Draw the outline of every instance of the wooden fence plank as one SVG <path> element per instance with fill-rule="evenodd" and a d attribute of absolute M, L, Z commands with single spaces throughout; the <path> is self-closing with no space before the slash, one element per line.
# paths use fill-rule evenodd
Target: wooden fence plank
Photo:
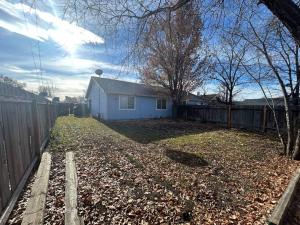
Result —
<path fill-rule="evenodd" d="M 0 218 L 0 225 L 5 225 L 8 219 L 10 214 L 13 209 L 16 202 L 17 202 L 18 198 L 24 187 L 28 178 L 30 175 L 34 167 L 37 162 L 37 156 L 31 163 L 31 164 L 26 171 L 23 177 L 19 183 L 17 187 L 12 196 L 8 206 L 7 206 L 5 210 L 2 214 Z"/>
<path fill-rule="evenodd" d="M 37 103 L 35 99 L 34 101 L 33 99 L 31 107 L 32 106 L 31 110 L 32 112 L 32 119 L 33 135 L 32 140 L 34 148 L 35 155 L 39 156 L 37 157 L 39 158 L 41 157 L 40 148 L 41 141 L 40 140 L 40 130 L 39 125 L 38 112 Z"/>
<path fill-rule="evenodd" d="M 268 221 L 270 225 L 280 225 L 283 223 L 284 217 L 286 214 L 287 210 L 291 203 L 294 196 L 297 185 L 299 183 L 300 177 L 300 169 L 298 169 L 295 173 L 289 184 L 279 201 Z"/>
<path fill-rule="evenodd" d="M 16 118 L 15 113 L 13 113 L 13 111 L 11 103 L 4 103 L 2 108 L 3 118 L 3 124 L 5 132 L 6 148 L 7 158 L 8 162 L 8 166 L 10 177 L 10 182 L 12 191 L 16 188 L 17 184 L 17 179 L 19 172 L 20 168 L 16 168 L 16 167 L 13 162 L 15 161 L 19 161 L 20 157 L 18 156 L 17 151 L 16 140 L 14 136 L 14 121 Z"/>
<path fill-rule="evenodd" d="M 235 105 L 231 106 L 231 111 L 226 105 L 218 106 L 203 106 L 187 105 L 183 105 L 179 107 L 179 117 L 190 120 L 196 120 L 218 124 L 224 126 L 236 128 L 240 128 L 258 131 L 266 130 L 275 131 L 276 127 L 275 120 L 271 110 L 264 111 L 264 106 L 257 106 Z M 275 109 L 280 130 L 286 129 L 286 123 L 284 107 L 276 106 Z M 300 113 L 300 106 L 293 109 L 294 114 L 297 115 Z M 294 123 L 297 119 L 297 116 L 294 117 Z"/>
<path fill-rule="evenodd" d="M 4 130 L 2 116 L 2 105 L 0 102 L 0 141 L 1 139 L 0 148 L 0 216 L 2 211 L 5 207 L 11 195 L 8 166 L 7 161 L 6 146 L 4 136 Z"/>
<path fill-rule="evenodd" d="M 67 152 L 66 155 L 66 175 L 65 200 L 65 224 L 68 225 L 79 225 L 81 224 L 80 220 L 78 216 L 77 207 L 77 174 L 76 170 L 74 153 L 72 152 Z"/>
<path fill-rule="evenodd" d="M 263 132 L 266 132 L 267 122 L 267 114 L 268 116 L 267 111 L 267 106 L 264 106 L 263 113 L 262 128 Z"/>
<path fill-rule="evenodd" d="M 40 163 L 36 178 L 31 191 L 31 196 L 29 200 L 28 201 L 26 209 L 23 215 L 22 225 L 41 225 L 43 224 L 44 216 L 44 212 L 46 200 L 47 191 L 51 165 L 51 157 L 50 153 L 46 152 L 44 152 L 42 156 L 41 163 Z"/>
<path fill-rule="evenodd" d="M 47 100 L 24 90 L 0 82 L 0 216 L 4 209 L 7 205 L 11 206 L 14 200 L 15 195 L 11 198 L 12 193 L 15 193 L 23 181 L 24 177 L 32 163 L 35 159 L 36 155 L 40 156 L 41 149 L 45 147 L 46 140 L 49 138 L 49 130 L 54 124 L 57 115 L 52 113 L 45 111 L 52 106 Z M 8 213 L 6 209 L 4 213 Z"/>

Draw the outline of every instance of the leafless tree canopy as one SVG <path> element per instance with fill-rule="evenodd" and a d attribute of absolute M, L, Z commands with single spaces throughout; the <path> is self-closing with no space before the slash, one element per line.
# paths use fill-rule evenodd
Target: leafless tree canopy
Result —
<path fill-rule="evenodd" d="M 205 51 L 201 38 L 202 24 L 198 11 L 197 5 L 190 3 L 182 7 L 174 13 L 170 12 L 166 13 L 162 16 L 158 17 L 150 23 L 142 37 L 140 48 L 143 50 L 145 62 L 145 66 L 141 70 L 142 76 L 142 80 L 147 83 L 154 83 L 163 86 L 169 90 L 174 104 L 177 105 L 181 103 L 182 98 L 202 84 L 205 75 L 208 68 L 208 55 L 204 55 Z"/>
<path fill-rule="evenodd" d="M 247 72 L 260 86 L 267 100 L 267 95 L 269 91 L 269 87 L 263 84 L 264 78 L 271 78 L 273 86 L 278 84 L 279 90 L 283 97 L 286 115 L 286 124 L 287 126 L 286 139 L 281 135 L 279 129 L 278 132 L 282 143 L 283 143 L 286 155 L 299 159 L 299 125 L 296 118 L 292 118 L 292 108 L 299 104 L 299 85 L 300 79 L 299 56 L 299 46 L 292 36 L 278 21 L 271 18 L 270 20 L 258 24 L 259 19 L 258 15 L 250 14 L 250 16 L 245 18 L 242 30 L 238 33 L 235 34 L 250 44 L 252 50 L 248 54 L 252 57 L 247 57 L 247 61 L 242 63 Z M 268 104 L 272 110 L 274 108 L 274 104 L 268 101 Z M 275 112 L 274 117 L 276 118 Z"/>
<path fill-rule="evenodd" d="M 45 97 L 54 97 L 55 93 L 57 89 L 54 85 L 55 84 L 44 84 L 46 85 L 42 85 L 38 87 L 39 95 L 41 95 Z"/>
<path fill-rule="evenodd" d="M 0 75 L 0 83 L 4 83 L 10 85 L 14 87 L 16 87 L 24 89 L 26 87 L 26 83 L 23 83 L 8 77 L 4 75 Z"/>
<path fill-rule="evenodd" d="M 132 23 L 132 21 L 128 21 L 128 19 L 135 19 L 139 20 L 138 24 L 140 29 L 139 32 L 143 29 L 144 24 L 161 13 L 176 11 L 190 2 L 206 5 L 209 10 L 214 13 L 216 8 L 223 9 L 225 4 L 229 1 L 232 6 L 232 10 L 241 10 L 247 1 L 243 0 L 210 0 L 207 6 L 207 1 L 185 0 L 175 0 L 171 1 L 167 0 L 158 0 L 160 1 L 151 0 L 147 1 L 131 0 L 65 0 L 65 14 L 78 21 L 82 21 L 89 17 L 97 20 L 97 22 L 103 26 L 112 28 L 119 24 Z M 283 23 L 299 44 L 300 42 L 300 9 L 295 0 L 250 0 L 250 2 L 254 2 L 257 4 L 263 4 Z"/>
<path fill-rule="evenodd" d="M 245 55 L 247 51 L 247 43 L 239 37 L 235 35 L 231 32 L 226 32 L 221 40 L 220 47 L 221 48 L 217 49 L 214 57 L 216 62 L 216 64 L 214 68 L 215 72 L 212 78 L 218 82 L 222 91 L 223 95 L 223 100 L 226 104 L 233 105 L 233 97 L 241 90 L 236 89 L 243 84 L 245 84 L 245 72 L 242 65 L 242 61 L 244 60 Z"/>

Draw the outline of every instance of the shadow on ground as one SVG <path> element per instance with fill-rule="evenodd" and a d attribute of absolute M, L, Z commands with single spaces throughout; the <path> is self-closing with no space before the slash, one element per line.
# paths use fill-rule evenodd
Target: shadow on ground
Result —
<path fill-rule="evenodd" d="M 174 138 L 185 135 L 197 134 L 219 130 L 224 129 L 223 127 L 219 126 L 214 126 L 206 124 L 195 122 L 177 121 L 162 119 L 157 119 L 155 120 L 123 121 L 105 122 L 104 121 L 105 125 L 130 139 L 135 141 L 139 143 L 146 144 L 170 138 Z"/>
<path fill-rule="evenodd" d="M 196 154 L 192 153 L 185 152 L 174 150 L 167 149 L 165 155 L 166 153 L 166 156 L 175 161 L 182 164 L 186 165 L 190 167 L 203 167 L 208 165 L 208 162 L 201 157 Z"/>
<path fill-rule="evenodd" d="M 193 121 L 185 121 L 181 120 L 177 121 L 165 119 L 151 119 L 149 120 L 140 120 L 120 121 L 106 122 L 102 121 L 105 125 L 117 132 L 130 139 L 139 143 L 146 144 L 170 138 L 176 138 L 185 135 L 189 135 L 205 133 L 217 131 L 222 130 L 226 130 L 225 126 L 218 125 L 210 123 L 204 123 Z M 265 138 L 266 137 L 270 139 L 277 140 L 277 137 L 270 133 L 270 134 L 256 132 L 243 129 L 238 129 L 234 128 L 241 133 L 249 134 L 253 134 L 260 135 Z"/>

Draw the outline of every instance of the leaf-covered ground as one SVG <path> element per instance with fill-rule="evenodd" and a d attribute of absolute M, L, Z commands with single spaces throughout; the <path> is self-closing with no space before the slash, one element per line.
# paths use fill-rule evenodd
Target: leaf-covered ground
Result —
<path fill-rule="evenodd" d="M 64 152 L 73 150 L 76 154 L 76 160 L 79 182 L 79 214 L 84 218 L 85 224 L 264 224 L 267 216 L 279 199 L 299 163 L 278 155 L 276 151 L 280 147 L 276 139 L 270 136 L 225 129 L 219 127 L 193 122 L 176 122 L 168 120 L 152 120 L 102 123 L 91 118 L 60 117 L 57 121 L 52 134 L 52 139 L 48 148 L 53 154 L 52 170 L 50 179 L 45 219 L 45 224 L 63 224 L 64 200 Z"/>

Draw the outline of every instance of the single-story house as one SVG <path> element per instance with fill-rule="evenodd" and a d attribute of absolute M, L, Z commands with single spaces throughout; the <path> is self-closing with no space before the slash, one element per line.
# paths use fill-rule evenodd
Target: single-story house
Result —
<path fill-rule="evenodd" d="M 150 86 L 139 83 L 135 83 L 113 79 L 98 77 L 91 77 L 86 96 L 91 113 L 91 115 L 100 119 L 109 120 L 123 120 L 136 119 L 157 118 L 172 117 L 172 102 L 167 90 L 158 86 Z"/>

